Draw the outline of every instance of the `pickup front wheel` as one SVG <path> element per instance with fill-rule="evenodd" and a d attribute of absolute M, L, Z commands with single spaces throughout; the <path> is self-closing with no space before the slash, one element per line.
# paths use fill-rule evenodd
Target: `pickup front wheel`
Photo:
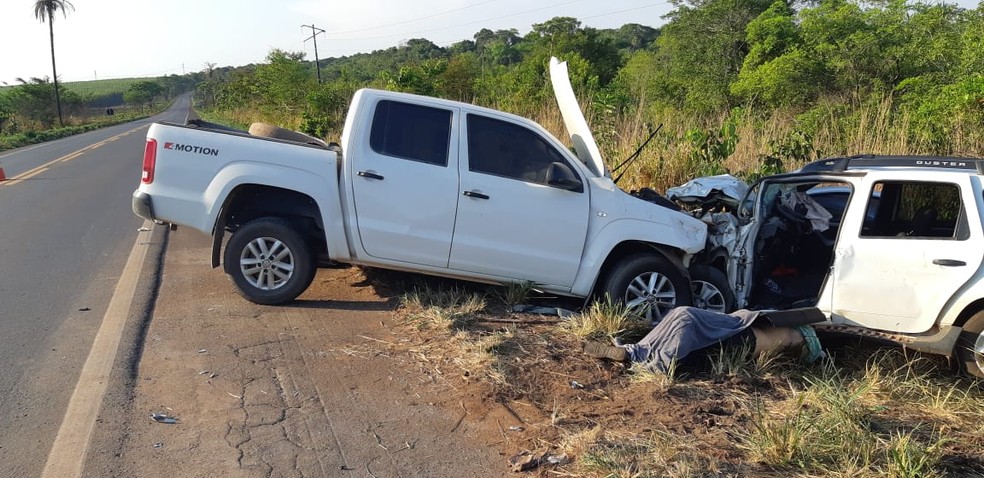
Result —
<path fill-rule="evenodd" d="M 652 323 L 658 323 L 668 311 L 678 306 L 687 306 L 692 304 L 692 290 L 682 272 L 665 258 L 653 253 L 643 253 L 628 256 L 617 262 L 601 284 L 600 292 L 624 303 L 630 310 Z"/>
<path fill-rule="evenodd" d="M 957 343 L 956 348 L 956 354 L 960 362 L 963 369 L 970 375 L 980 378 L 984 378 L 984 311 L 980 311 L 973 315 L 964 326 Z"/>
<path fill-rule="evenodd" d="M 310 285 L 316 271 L 310 247 L 301 235 L 286 221 L 279 218 L 267 217 L 253 220 L 244 225 L 234 233 L 228 242 L 224 256 L 226 272 L 230 274 L 240 294 L 249 301 L 259 304 L 269 305 L 285 303 L 294 299 Z"/>

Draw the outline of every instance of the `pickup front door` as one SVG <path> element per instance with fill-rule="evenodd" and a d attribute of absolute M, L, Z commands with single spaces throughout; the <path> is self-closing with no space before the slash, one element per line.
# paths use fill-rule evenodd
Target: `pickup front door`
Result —
<path fill-rule="evenodd" d="M 368 144 L 360 144 L 358 151 L 346 152 L 354 158 L 352 175 L 354 198 L 359 236 L 365 252 L 373 258 L 447 268 L 457 205 L 458 185 L 458 147 L 456 117 L 457 110 L 381 99 L 375 106 Z"/>
<path fill-rule="evenodd" d="M 907 333 L 921 333 L 930 329 L 950 298 L 973 276 L 982 261 L 980 245 L 983 240 L 977 205 L 969 175 L 923 172 L 915 182 L 910 173 L 870 175 L 863 180 L 856 191 L 846 214 L 835 253 L 832 305 L 833 321 L 860 325 L 874 329 Z"/>
<path fill-rule="evenodd" d="M 465 119 L 467 142 L 461 146 L 460 183 L 457 200 L 458 210 L 449 265 L 451 269 L 568 288 L 572 286 L 580 264 L 586 238 L 589 215 L 589 193 L 583 176 L 558 149 L 556 143 L 523 125 L 495 117 L 469 113 Z M 565 189 L 546 185 L 547 168 L 558 161 L 574 172 L 581 184 L 581 188 Z"/>

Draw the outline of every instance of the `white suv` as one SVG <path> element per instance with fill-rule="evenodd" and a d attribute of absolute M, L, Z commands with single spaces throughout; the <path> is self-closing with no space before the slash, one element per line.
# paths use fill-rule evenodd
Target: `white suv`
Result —
<path fill-rule="evenodd" d="M 693 203 L 701 206 L 698 215 L 710 224 L 708 247 L 691 265 L 696 304 L 721 309 L 818 307 L 829 319 L 817 329 L 881 338 L 920 351 L 956 357 L 968 373 L 984 378 L 984 236 L 983 159 L 904 156 L 857 156 L 816 161 L 795 172 L 768 177 L 754 183 L 740 200 L 709 201 L 706 196 Z"/>

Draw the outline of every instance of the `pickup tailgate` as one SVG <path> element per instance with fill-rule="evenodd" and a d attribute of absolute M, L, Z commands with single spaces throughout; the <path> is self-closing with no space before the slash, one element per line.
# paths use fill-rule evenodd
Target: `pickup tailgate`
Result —
<path fill-rule="evenodd" d="M 148 132 L 143 177 L 138 189 L 134 193 L 134 211 L 139 200 L 145 202 L 154 220 L 185 226 L 210 234 L 218 214 L 230 192 L 240 185 L 256 184 L 283 188 L 307 194 L 320 204 L 338 202 L 337 155 L 323 147 L 253 136 L 243 133 L 211 130 L 172 124 L 154 123 Z M 148 166 L 147 156 L 152 154 L 154 158 Z"/>

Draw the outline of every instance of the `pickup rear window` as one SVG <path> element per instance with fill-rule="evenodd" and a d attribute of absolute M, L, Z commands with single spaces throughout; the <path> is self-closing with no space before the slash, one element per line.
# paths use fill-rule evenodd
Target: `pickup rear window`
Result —
<path fill-rule="evenodd" d="M 443 166 L 447 167 L 452 115 L 451 111 L 435 108 L 386 100 L 378 102 L 375 110 L 370 137 L 370 146 L 375 152 L 389 156 Z"/>

